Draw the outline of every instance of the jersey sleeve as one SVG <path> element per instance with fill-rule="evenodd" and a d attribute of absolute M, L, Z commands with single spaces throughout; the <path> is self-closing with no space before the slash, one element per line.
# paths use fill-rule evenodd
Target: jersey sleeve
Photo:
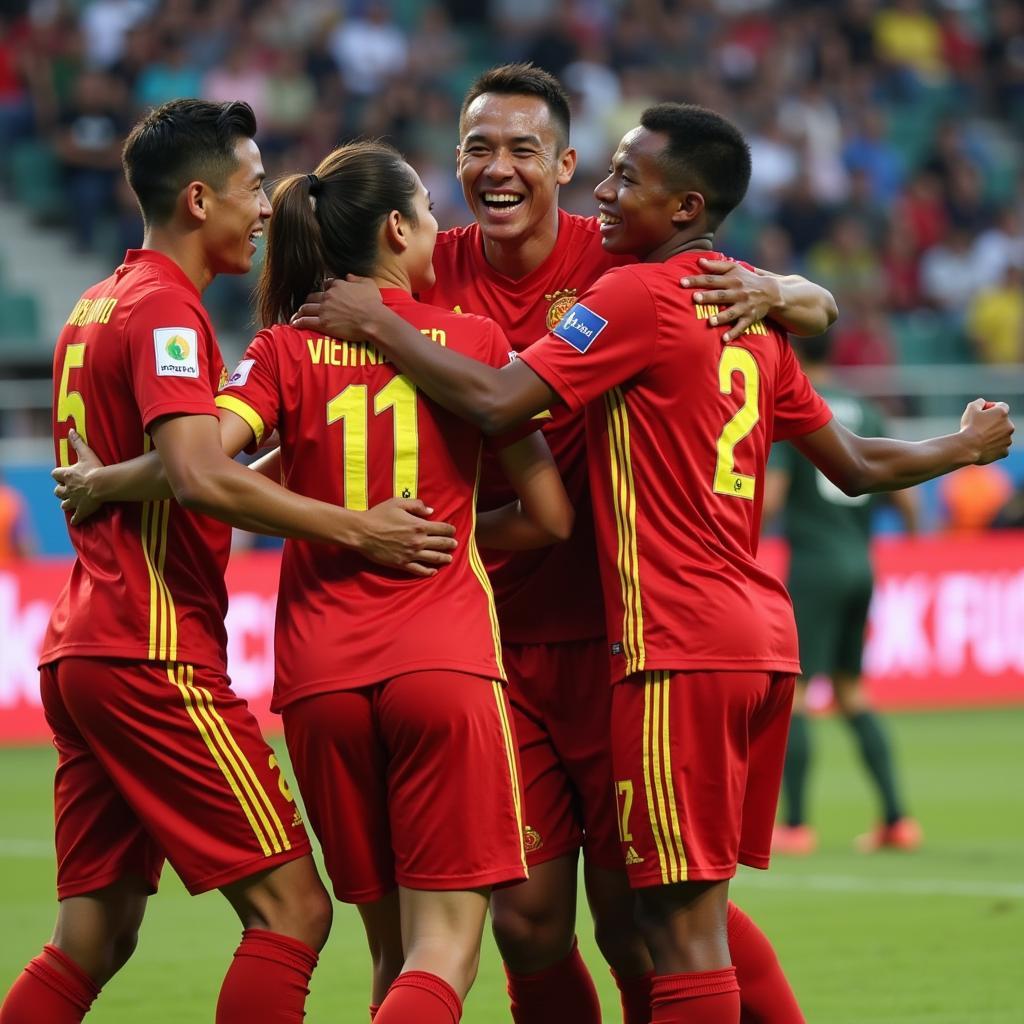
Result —
<path fill-rule="evenodd" d="M 279 364 L 278 358 L 279 348 L 275 343 L 271 330 L 263 330 L 253 339 L 241 360 L 216 397 L 216 407 L 230 411 L 241 417 L 252 429 L 255 439 L 254 449 L 277 428 L 280 407 Z"/>
<path fill-rule="evenodd" d="M 832 413 L 828 405 L 814 389 L 799 363 L 788 342 L 780 338 L 780 363 L 775 397 L 773 441 L 780 441 L 809 434 L 826 425 L 832 418 Z"/>
<path fill-rule="evenodd" d="M 484 341 L 484 359 L 492 366 L 499 368 L 506 366 L 517 357 L 504 333 L 498 324 L 488 318 L 479 318 L 486 327 Z M 485 438 L 485 447 L 492 451 L 497 452 L 518 442 L 543 427 L 544 423 L 551 419 L 551 412 L 544 411 L 502 433 L 490 436 Z"/>
<path fill-rule="evenodd" d="M 206 319 L 198 309 L 176 296 L 170 299 L 157 292 L 142 298 L 130 313 L 125 330 L 125 339 L 134 395 L 145 430 L 160 416 L 180 414 L 217 415 L 214 399 L 221 367 L 219 352 Z"/>
<path fill-rule="evenodd" d="M 654 298 L 637 275 L 626 269 L 611 271 L 598 280 L 564 316 L 555 328 L 520 354 L 520 358 L 550 386 L 570 410 L 576 410 L 613 387 L 630 379 L 647 367 L 653 359 L 659 334 Z"/>

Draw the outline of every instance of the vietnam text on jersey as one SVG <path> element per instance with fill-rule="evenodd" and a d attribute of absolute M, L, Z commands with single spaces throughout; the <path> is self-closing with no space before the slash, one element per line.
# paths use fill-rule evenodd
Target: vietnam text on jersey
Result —
<path fill-rule="evenodd" d="M 575 531 L 569 541 L 537 550 L 511 553 L 485 552 L 485 560 L 494 588 L 505 643 L 527 644 L 569 641 L 602 636 L 604 629 L 586 467 L 584 416 L 581 412 L 544 420 L 545 435 L 576 513 Z M 520 352 L 555 324 L 574 301 L 608 269 L 623 264 L 624 258 L 603 251 L 596 220 L 560 212 L 556 246 L 543 263 L 525 277 L 514 280 L 496 271 L 485 258 L 481 231 L 476 224 L 440 233 L 433 257 L 437 283 L 423 298 L 436 305 L 494 317 L 515 349 Z M 485 459 L 480 496 L 482 509 L 496 507 L 512 499 L 510 489 L 493 460 Z"/>
<path fill-rule="evenodd" d="M 659 264 L 643 264 L 609 271 L 544 338 L 521 355 L 572 410 L 588 403 L 589 458 L 614 680 L 647 669 L 698 669 L 799 671 L 791 605 L 782 584 L 756 563 L 764 469 L 771 441 L 806 434 L 826 424 L 832 415 L 800 369 L 783 334 L 761 321 L 730 345 L 720 343 L 725 329 L 709 326 L 713 308 L 698 306 L 679 284 L 680 277 L 700 272 L 696 259 L 709 253 L 690 251 Z"/>
<path fill-rule="evenodd" d="M 147 430 L 159 417 L 177 414 L 218 414 L 213 398 L 224 368 L 210 322 L 194 285 L 172 259 L 152 250 L 133 250 L 110 278 L 87 290 L 73 308 L 58 339 L 54 359 L 54 443 L 59 464 L 69 464 L 68 430 L 74 426 L 105 464 L 121 462 L 142 454 L 152 446 Z M 230 526 L 182 508 L 173 500 L 150 502 L 108 504 L 81 526 L 68 526 L 77 556 L 69 582 L 58 598 L 42 648 L 41 664 L 71 655 L 185 662 L 225 671 L 227 597 L 223 577 L 229 552 Z"/>
<path fill-rule="evenodd" d="M 503 680 L 497 619 L 490 584 L 473 538 L 482 435 L 464 421 L 435 405 L 371 346 L 307 334 L 281 324 L 259 333 L 216 402 L 247 419 L 258 438 L 275 428 L 280 432 L 284 480 L 290 490 L 360 511 L 393 497 L 420 498 L 434 509 L 434 518 L 454 524 L 458 542 L 453 561 L 427 580 L 375 565 L 356 552 L 300 541 L 285 543 L 277 615 L 275 709 L 314 693 L 363 686 L 409 672 L 444 669 Z M 494 322 L 421 304 L 401 290 L 384 289 L 384 302 L 432 341 L 495 366 L 508 364 L 510 348 Z M 499 446 L 519 439 L 537 426 L 531 423 L 496 442 Z"/>

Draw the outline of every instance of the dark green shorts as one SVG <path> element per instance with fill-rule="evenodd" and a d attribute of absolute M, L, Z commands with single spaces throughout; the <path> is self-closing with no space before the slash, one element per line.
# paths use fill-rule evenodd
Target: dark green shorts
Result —
<path fill-rule="evenodd" d="M 793 602 L 798 633 L 802 676 L 808 678 L 820 674 L 857 676 L 861 675 L 863 643 L 873 585 L 871 572 L 851 574 L 831 571 L 822 564 L 812 569 L 799 568 L 791 572 L 788 585 Z"/>

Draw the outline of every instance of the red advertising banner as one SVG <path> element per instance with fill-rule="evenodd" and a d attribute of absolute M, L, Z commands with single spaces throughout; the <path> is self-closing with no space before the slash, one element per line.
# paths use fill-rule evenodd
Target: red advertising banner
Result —
<path fill-rule="evenodd" d="M 880 708 L 948 707 L 1024 703 L 1024 532 L 1004 532 L 965 538 L 938 537 L 879 541 L 874 548 L 878 578 L 864 656 L 868 685 Z M 38 560 L 0 572 L 0 743 L 33 742 L 49 738 L 38 695 L 37 656 L 53 600 L 66 579 L 70 563 L 63 560 Z M 234 687 L 268 728 L 276 728 L 278 719 L 267 710 L 273 676 L 273 639 L 278 559 L 277 553 L 246 553 L 233 556 L 229 569 L 228 660 Z M 784 545 L 766 542 L 762 560 L 779 573 L 785 571 Z"/>

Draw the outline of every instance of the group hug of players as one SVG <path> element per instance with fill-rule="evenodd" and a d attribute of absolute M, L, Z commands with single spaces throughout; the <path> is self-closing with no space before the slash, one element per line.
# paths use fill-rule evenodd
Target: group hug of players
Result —
<path fill-rule="evenodd" d="M 105 983 L 128 961 L 165 857 L 192 893 L 221 889 L 245 928 L 215 1007 L 218 1024 L 298 1022 L 333 913 L 287 780 L 225 672 L 225 570 L 232 526 L 285 537 L 275 639 L 274 708 L 281 714 L 295 775 L 337 899 L 358 905 L 373 962 L 370 1016 L 378 1023 L 456 1024 L 475 974 L 487 909 L 507 971 L 512 1018 L 520 1024 L 597 1024 L 600 1004 L 574 938 L 579 850 L 598 943 L 621 992 L 624 1024 L 794 1024 L 804 1019 L 767 938 L 727 896 L 738 863 L 767 868 L 798 660 L 791 605 L 782 585 L 756 563 L 764 468 L 772 442 L 786 438 L 849 494 L 896 488 L 1007 454 L 1013 429 L 1006 406 L 972 402 L 957 433 L 917 444 L 853 435 L 835 420 L 798 365 L 785 333 L 819 334 L 836 316 L 831 295 L 801 278 L 780 278 L 731 263 L 714 250 L 714 230 L 744 196 L 751 165 L 741 133 L 712 111 L 671 102 L 649 108 L 616 149 L 591 219 L 560 212 L 557 192 L 574 174 L 567 95 L 554 77 L 524 64 L 492 69 L 472 86 L 461 109 L 458 175 L 476 223 L 438 235 L 426 189 L 397 152 L 376 142 L 345 145 L 266 195 L 251 109 L 184 99 L 153 110 L 128 136 L 123 163 L 147 225 L 144 246 L 77 302 L 57 343 L 54 368 L 55 475 L 78 559 L 53 613 L 41 661 L 42 698 L 58 751 L 55 790 L 59 906 L 54 937 L 14 982 L 0 1010 L 0 1024 L 80 1022 Z M 217 273 L 246 273 L 266 226 L 266 254 L 256 296 L 262 328 L 231 375 L 224 367 L 200 294 Z M 275 438 L 277 447 L 248 469 L 232 457 Z"/>

